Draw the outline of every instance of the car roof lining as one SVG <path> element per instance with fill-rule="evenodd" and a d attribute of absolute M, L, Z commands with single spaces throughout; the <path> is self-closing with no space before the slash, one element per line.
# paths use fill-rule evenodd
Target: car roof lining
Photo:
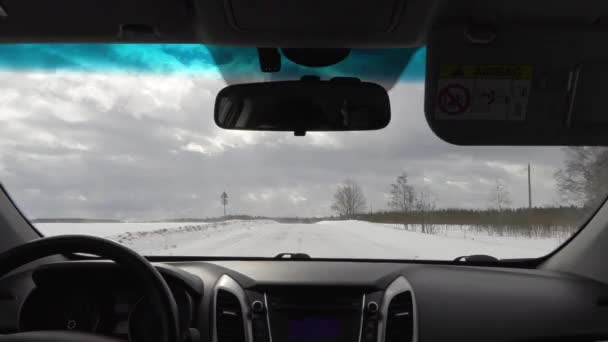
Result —
<path fill-rule="evenodd" d="M 51 1 L 26 0 L 3 0 L 0 4 L 7 16 L 0 18 L 0 43 L 43 42 L 106 43 L 117 42 L 198 43 L 241 46 L 280 47 L 408 47 L 424 45 L 428 33 L 433 26 L 457 22 L 493 21 L 497 24 L 510 23 L 529 23 L 587 25 L 602 25 L 608 17 L 608 3 L 600 0 L 591 1 L 584 7 L 577 2 L 564 0 L 510 1 L 383 0 L 382 4 L 396 6 L 393 11 L 398 14 L 388 18 L 386 10 L 374 12 L 375 3 L 363 0 L 337 0 L 333 2 L 284 2 L 286 6 L 269 6 L 278 0 L 264 0 L 261 4 L 268 4 L 262 12 L 243 6 L 244 0 L 58 0 Z M 301 12 L 319 14 L 303 19 L 296 14 Z M 349 4 L 346 9 L 337 9 L 339 4 Z M 286 28 L 280 26 L 290 22 L 298 22 Z M 242 15 L 250 10 L 255 16 Z M 318 9 L 319 3 L 327 7 Z M 341 10 L 347 15 L 339 16 Z"/>

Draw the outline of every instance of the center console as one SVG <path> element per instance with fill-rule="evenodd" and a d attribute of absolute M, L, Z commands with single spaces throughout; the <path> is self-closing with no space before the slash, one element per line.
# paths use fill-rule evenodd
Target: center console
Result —
<path fill-rule="evenodd" d="M 364 325 L 371 327 L 366 331 L 372 337 L 376 330 L 377 323 L 373 314 L 377 314 L 379 305 L 369 297 L 366 301 L 366 294 L 360 289 L 305 287 L 301 288 L 293 287 L 270 289 L 266 293 L 267 308 L 271 334 L 275 341 L 296 342 L 347 342 L 360 341 Z M 365 311 L 368 304 L 374 309 L 373 313 Z M 380 292 L 376 295 L 379 299 Z"/>
<path fill-rule="evenodd" d="M 241 304 L 240 312 L 227 310 L 222 307 L 216 314 L 216 328 L 225 326 L 233 315 L 242 316 L 242 320 L 232 324 L 235 328 L 242 324 L 243 330 L 242 341 L 232 335 L 222 338 L 222 334 L 214 334 L 218 338 L 213 342 L 391 342 L 395 341 L 404 342 L 414 341 L 414 312 L 413 297 L 406 281 L 399 277 L 387 289 L 381 290 L 371 288 L 318 286 L 280 286 L 258 287 L 251 289 L 220 288 L 219 290 L 232 292 Z M 226 294 L 220 293 L 223 299 Z M 391 332 L 386 329 L 392 327 Z"/>
<path fill-rule="evenodd" d="M 221 280 L 218 288 L 221 307 L 216 308 L 216 330 L 220 330 L 214 342 L 390 342 L 394 341 L 404 342 L 414 341 L 413 298 L 404 279 L 399 278 L 384 290 L 355 287 L 304 286 L 281 286 L 259 287 L 252 289 L 241 289 L 234 281 L 224 282 L 233 286 L 222 286 Z M 231 308 L 225 297 L 231 292 L 234 296 L 234 303 Z M 243 333 L 235 338 L 234 330 L 242 327 Z M 387 332 L 392 322 L 392 332 Z"/>

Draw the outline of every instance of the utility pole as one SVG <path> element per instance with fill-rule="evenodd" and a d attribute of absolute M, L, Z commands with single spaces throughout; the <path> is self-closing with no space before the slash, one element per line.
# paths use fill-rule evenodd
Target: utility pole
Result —
<path fill-rule="evenodd" d="M 532 207 L 532 200 L 531 183 L 531 172 L 530 163 L 528 163 L 528 193 L 529 205 L 529 209 L 533 208 Z"/>
<path fill-rule="evenodd" d="M 225 217 L 226 215 L 226 206 L 228 203 L 228 196 L 225 191 L 221 194 L 221 202 L 223 206 L 223 213 Z"/>

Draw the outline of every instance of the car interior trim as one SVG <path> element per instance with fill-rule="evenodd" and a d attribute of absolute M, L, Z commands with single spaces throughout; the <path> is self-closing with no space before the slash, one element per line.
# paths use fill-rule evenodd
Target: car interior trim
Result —
<path fill-rule="evenodd" d="M 403 276 L 398 276 L 386 289 L 382 301 L 380 310 L 381 316 L 378 322 L 378 342 L 384 342 L 385 340 L 388 313 L 390 304 L 393 298 L 399 294 L 410 291 L 412 302 L 413 327 L 412 334 L 412 342 L 418 342 L 418 317 L 416 301 L 412 286 Z"/>
<path fill-rule="evenodd" d="M 365 311 L 366 295 L 364 294 L 363 293 L 362 298 L 360 324 L 359 334 L 358 341 L 361 342 L 362 340 L 363 331 L 364 315 Z"/>
<path fill-rule="evenodd" d="M 264 292 L 264 301 L 266 317 L 266 323 L 268 331 L 269 342 L 273 342 L 272 335 L 271 325 L 270 324 L 269 309 L 266 292 Z"/>
<path fill-rule="evenodd" d="M 213 296 L 213 312 L 212 317 L 214 317 L 212 327 L 213 335 L 213 342 L 219 342 L 217 334 L 217 324 L 218 320 L 217 313 L 217 305 L 218 291 L 223 290 L 229 292 L 238 298 L 242 312 L 243 327 L 245 334 L 245 342 L 253 342 L 253 332 L 251 320 L 248 319 L 249 309 L 247 302 L 247 297 L 242 287 L 232 278 L 224 273 L 219 279 L 214 287 Z"/>

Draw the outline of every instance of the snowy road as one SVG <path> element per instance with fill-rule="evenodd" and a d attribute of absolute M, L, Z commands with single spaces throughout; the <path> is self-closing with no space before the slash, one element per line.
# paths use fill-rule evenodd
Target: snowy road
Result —
<path fill-rule="evenodd" d="M 307 253 L 313 257 L 328 258 L 452 259 L 458 256 L 473 254 L 489 254 L 500 258 L 537 257 L 548 253 L 559 245 L 559 239 L 534 239 L 490 236 L 460 232 L 462 227 L 455 228 L 453 234 L 441 235 L 432 235 L 404 230 L 400 225 L 388 225 L 358 221 L 327 221 L 314 224 L 283 224 L 267 220 L 257 221 L 231 221 L 219 223 L 106 223 L 84 224 L 54 223 L 36 225 L 42 232 L 51 235 L 62 233 L 83 233 L 107 237 L 118 241 L 147 255 L 196 255 L 219 256 L 254 256 L 271 257 L 280 253 Z"/>

